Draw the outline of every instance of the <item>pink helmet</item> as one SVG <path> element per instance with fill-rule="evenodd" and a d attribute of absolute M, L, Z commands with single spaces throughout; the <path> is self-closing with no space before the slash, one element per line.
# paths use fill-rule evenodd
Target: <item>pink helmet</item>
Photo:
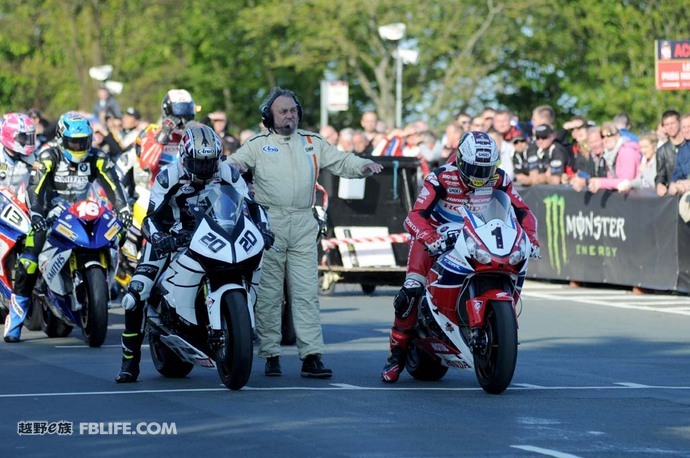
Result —
<path fill-rule="evenodd" d="M 33 154 L 35 149 L 35 141 L 36 135 L 34 122 L 30 117 L 22 113 L 9 113 L 4 116 L 0 122 L 0 142 L 9 152 L 22 155 L 29 156 Z"/>

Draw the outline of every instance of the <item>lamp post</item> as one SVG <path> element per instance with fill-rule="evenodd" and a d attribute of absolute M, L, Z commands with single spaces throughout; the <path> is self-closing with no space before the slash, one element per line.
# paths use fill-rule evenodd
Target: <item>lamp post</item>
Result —
<path fill-rule="evenodd" d="M 406 25 L 403 23 L 394 23 L 378 27 L 379 36 L 383 39 L 389 41 L 396 42 L 396 48 L 393 54 L 396 60 L 396 109 L 395 126 L 398 128 L 402 127 L 402 78 L 403 64 L 416 64 L 418 59 L 418 50 L 404 49 L 401 46 L 401 42 L 406 33 Z"/>

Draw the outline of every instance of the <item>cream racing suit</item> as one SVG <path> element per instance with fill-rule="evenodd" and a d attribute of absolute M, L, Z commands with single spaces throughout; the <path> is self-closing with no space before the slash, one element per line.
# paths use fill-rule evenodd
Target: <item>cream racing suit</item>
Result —
<path fill-rule="evenodd" d="M 314 133 L 298 129 L 291 135 L 285 137 L 267 129 L 249 139 L 227 160 L 253 172 L 255 200 L 267 210 L 271 229 L 275 235 L 275 249 L 265 251 L 255 311 L 257 331 L 260 341 L 259 356 L 266 358 L 281 355 L 281 313 L 284 279 L 287 274 L 288 293 L 291 303 L 299 357 L 303 360 L 308 355 L 324 355 L 324 345 L 319 313 L 318 284 L 317 235 L 319 228 L 313 213 L 315 187 L 320 168 L 325 168 L 335 175 L 350 178 L 362 178 L 371 174 L 362 172 L 362 167 L 371 161 L 339 150 Z"/>

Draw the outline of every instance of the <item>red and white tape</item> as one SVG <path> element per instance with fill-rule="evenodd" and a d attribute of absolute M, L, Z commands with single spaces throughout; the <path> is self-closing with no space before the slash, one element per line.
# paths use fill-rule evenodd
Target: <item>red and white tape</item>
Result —
<path fill-rule="evenodd" d="M 348 238 L 337 239 L 335 238 L 321 240 L 323 250 L 328 250 L 336 248 L 338 246 L 345 246 L 360 243 L 386 242 L 395 243 L 406 243 L 409 241 L 410 235 L 405 233 L 399 234 L 392 234 L 385 236 L 368 237 Z"/>

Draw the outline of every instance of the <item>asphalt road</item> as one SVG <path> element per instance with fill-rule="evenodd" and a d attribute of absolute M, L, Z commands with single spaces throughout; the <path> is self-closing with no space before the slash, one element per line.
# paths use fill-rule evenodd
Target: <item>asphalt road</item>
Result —
<path fill-rule="evenodd" d="M 49 339 L 39 332 L 24 332 L 25 342 L 11 345 L 0 342 L 1 383 L 0 404 L 0 456 L 16 457 L 103 456 L 169 456 L 278 457 L 616 457 L 690 457 L 690 297 L 652 294 L 637 296 L 621 290 L 578 288 L 528 281 L 520 320 L 520 347 L 514 382 L 505 393 L 494 397 L 481 391 L 472 372 L 452 370 L 439 382 L 419 382 L 405 374 L 395 385 L 383 385 L 378 375 L 386 357 L 394 288 L 379 288 L 372 297 L 363 295 L 358 285 L 336 285 L 336 295 L 322 298 L 322 315 L 327 351 L 324 361 L 335 373 L 331 380 L 301 379 L 295 347 L 284 347 L 282 378 L 268 378 L 263 375 L 263 360 L 254 358 L 254 371 L 247 387 L 236 393 L 223 388 L 215 371 L 195 368 L 187 379 L 176 380 L 159 377 L 145 348 L 140 383 L 118 386 L 113 380 L 120 364 L 119 334 L 123 328 L 121 308 L 111 309 L 109 335 L 103 348 L 87 348 L 76 332 L 64 339 Z"/>

